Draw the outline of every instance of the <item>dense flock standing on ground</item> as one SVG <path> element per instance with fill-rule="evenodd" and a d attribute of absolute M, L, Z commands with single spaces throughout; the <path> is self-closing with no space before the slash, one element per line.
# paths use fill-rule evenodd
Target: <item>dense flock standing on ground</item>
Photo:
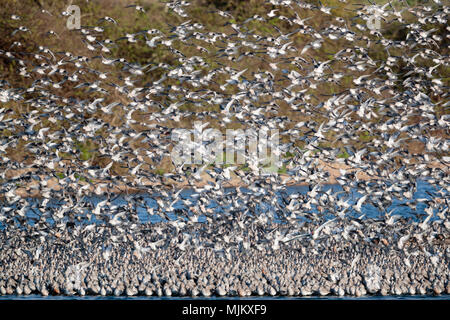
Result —
<path fill-rule="evenodd" d="M 191 19 L 189 13 L 193 5 L 186 1 L 171 1 L 164 4 L 184 20 L 178 25 L 169 24 L 162 30 L 154 28 L 127 33 L 116 39 L 105 39 L 103 30 L 121 25 L 114 17 L 98 17 L 98 24 L 75 30 L 81 38 L 79 46 L 90 55 L 80 55 L 75 47 L 69 52 L 56 52 L 41 42 L 33 51 L 22 51 L 20 40 L 0 50 L 0 56 L 11 63 L 19 77 L 30 79 L 30 86 L 19 87 L 12 81 L 0 80 L 0 193 L 3 202 L 0 209 L 1 237 L 0 291 L 4 294 L 28 292 L 60 293 L 64 285 L 68 294 L 100 294 L 144 293 L 213 294 L 298 294 L 317 293 L 336 294 L 448 292 L 449 203 L 448 106 L 448 6 L 439 0 L 398 10 L 393 3 L 379 6 L 382 21 L 402 24 L 403 40 L 392 39 L 381 30 L 370 30 L 366 25 L 371 16 L 372 4 L 354 6 L 351 19 L 333 15 L 333 9 L 321 3 L 266 0 L 267 12 L 238 22 L 230 12 L 212 10 L 227 28 L 218 33 Z M 174 144 L 170 134 L 187 118 L 221 128 L 279 129 L 282 166 L 278 175 L 261 175 L 259 159 L 249 159 L 247 165 L 218 166 L 214 164 L 169 166 L 167 171 L 159 169 L 168 161 Z M 123 42 L 167 51 L 173 62 L 140 64 L 112 54 L 113 48 Z M 352 285 L 330 278 L 330 267 L 317 271 L 321 264 L 339 261 L 345 247 L 349 256 L 336 268 L 348 278 L 359 277 Z M 20 12 L 11 12 L 12 37 L 32 31 L 21 22 Z M 220 269 L 222 261 L 234 262 L 237 267 L 228 271 L 229 280 L 206 277 Z M 339 172 L 334 179 L 341 187 L 340 191 L 324 187 L 331 180 L 322 163 L 333 165 Z M 329 25 L 316 30 L 308 13 L 333 16 Z M 140 223 L 138 209 L 163 220 L 157 223 Z M 371 266 L 383 271 L 376 285 L 365 277 Z M 74 91 L 85 89 L 83 98 L 58 94 L 58 90 L 67 86 Z M 201 145 L 192 142 L 192 147 L 202 150 L 212 139 L 205 124 Z M 84 279 L 74 288 L 67 276 L 74 267 Z M 373 46 L 382 46 L 388 58 L 375 59 L 369 55 Z M 289 192 L 288 184 L 304 184 L 310 187 L 306 194 Z M 420 180 L 433 186 L 422 198 L 415 195 Z M 147 14 L 144 6 L 129 4 L 124 9 L 135 15 Z M 299 278 L 298 283 L 277 276 L 278 267 Z M 193 189 L 195 195 L 183 198 L 179 191 L 182 184 Z M 205 268 L 205 283 L 198 283 L 199 275 L 186 277 L 186 272 L 202 273 L 200 266 Z M 366 206 L 374 207 L 380 215 L 368 218 L 363 212 Z M 255 21 L 277 32 L 273 33 L 249 27 Z M 337 45 L 327 47 L 327 60 L 316 54 L 325 43 Z M 233 178 L 245 187 L 224 189 Z M 51 12 L 51 8 L 42 8 L 43 14 L 65 16 L 69 13 Z M 160 75 L 150 83 L 143 80 L 148 72 Z M 262 263 L 245 279 L 245 274 L 259 259 Z M 91 277 L 105 279 L 103 284 L 89 283 Z M 294 37 L 300 35 L 307 40 L 299 47 Z M 263 275 L 275 280 L 273 284 L 264 285 Z M 60 37 L 49 25 L 48 37 Z M 341 90 L 323 93 L 327 85 Z M 288 259 L 303 261 L 297 269 Z M 148 194 L 157 203 L 151 206 L 144 194 Z M 408 281 L 399 276 L 406 270 L 410 273 Z M 182 274 L 186 279 L 170 287 Z M 393 280 L 384 273 L 393 269 Z M 124 201 L 113 202 L 120 195 Z M 283 34 L 287 24 L 291 31 Z M 409 215 L 400 215 L 407 208 Z"/>

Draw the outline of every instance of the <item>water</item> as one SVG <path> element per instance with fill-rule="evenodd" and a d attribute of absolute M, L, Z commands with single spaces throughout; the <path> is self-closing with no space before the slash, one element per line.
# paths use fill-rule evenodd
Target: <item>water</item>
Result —
<path fill-rule="evenodd" d="M 141 197 L 142 202 L 136 209 L 138 218 L 141 223 L 155 223 L 167 220 L 187 219 L 187 216 L 180 216 L 175 213 L 177 209 L 188 209 L 188 215 L 193 215 L 191 208 L 198 207 L 200 195 L 191 189 L 185 189 L 179 194 L 179 198 L 171 201 L 173 210 L 163 210 L 167 216 L 163 217 L 157 214 L 149 214 L 147 208 L 158 209 L 157 199 L 162 197 L 160 193 L 148 194 L 118 195 L 111 201 L 111 205 L 126 209 L 131 198 Z M 418 203 L 415 210 L 407 206 L 407 199 L 394 198 L 391 205 L 383 213 L 370 202 L 370 198 L 362 205 L 360 213 L 350 208 L 346 213 L 347 216 L 377 219 L 381 218 L 388 212 L 392 215 L 396 215 L 416 221 L 421 220 L 428 215 L 424 211 L 427 206 L 423 201 Z M 279 212 L 272 204 L 261 199 L 265 190 L 252 191 L 246 188 L 241 188 L 242 194 L 248 194 L 254 205 L 254 214 L 264 214 L 272 218 L 276 222 L 281 222 L 278 216 Z M 431 200 L 440 188 L 422 180 L 417 182 L 417 187 L 412 200 L 421 199 Z M 278 206 L 282 208 L 286 206 L 281 198 L 294 194 L 305 195 L 309 190 L 308 186 L 291 186 L 278 193 L 277 202 Z M 350 194 L 343 192 L 337 195 L 338 199 L 346 201 L 353 206 L 363 195 L 359 190 L 353 189 Z M 53 218 L 50 214 L 42 213 L 32 207 L 26 210 L 29 224 L 33 225 L 40 215 L 46 215 L 46 219 L 49 224 L 53 224 Z M 220 204 L 213 199 L 205 206 L 212 209 L 216 213 L 226 212 L 231 206 L 231 201 Z M 105 197 L 98 196 L 83 197 L 81 201 L 95 208 L 99 202 L 104 201 Z M 52 210 L 56 210 L 66 203 L 63 199 L 52 199 L 47 203 L 46 207 Z M 341 185 L 323 185 L 322 190 L 326 192 L 331 188 L 333 194 L 342 190 Z M 222 199 L 229 199 L 236 192 L 235 188 L 226 188 Z M 326 209 L 322 214 L 325 219 L 331 219 L 336 217 Z M 41 199 L 28 199 L 30 207 L 43 201 Z M 310 210 L 304 212 L 318 214 L 317 206 L 312 205 Z M 93 209 L 82 208 L 84 216 Z M 245 211 L 246 205 L 242 200 L 237 200 Z M 205 222 L 205 216 L 199 216 L 199 222 Z M 98 222 L 94 215 L 89 222 Z M 436 211 L 430 221 L 437 219 Z M 190 201 L 189 208 L 183 201 Z M 0 221 L 0 230 L 5 226 Z M 17 209 L 15 204 L 10 208 Z M 446 197 L 448 192 L 444 190 Z M 8 207 L 4 205 L 0 209 Z M 303 217 L 303 221 L 308 219 Z"/>
<path fill-rule="evenodd" d="M 50 296 L 32 295 L 24 296 L 10 295 L 0 296 L 0 300 L 82 300 L 86 301 L 99 300 L 150 300 L 209 300 L 213 301 L 218 300 L 233 300 L 237 301 L 254 300 L 333 300 L 450 300 L 450 295 L 446 294 L 447 295 L 420 295 L 382 296 L 380 295 L 357 297 L 322 296 L 297 297 L 275 296 L 263 296 L 241 297 L 194 297 L 196 298 L 188 297 L 180 297 L 136 296 L 131 297 L 125 296 Z"/>
<path fill-rule="evenodd" d="M 192 298 L 188 297 L 173 297 L 141 296 L 131 297 L 123 296 L 119 297 L 113 296 L 50 296 L 44 297 L 40 295 L 19 296 L 13 295 L 0 296 L 0 300 L 192 300 L 220 300 L 224 299 L 237 300 L 350 300 L 415 300 L 419 299 L 432 300 L 450 300 L 450 295 L 445 295 L 383 296 L 379 295 L 359 297 L 317 296 L 303 297 L 255 296 L 243 298 L 237 297 L 211 297 L 207 298 L 203 297 Z M 420 214 L 425 214 L 424 210 L 426 207 L 426 203 L 419 203 L 414 211 L 404 204 L 409 200 L 406 199 L 393 199 L 392 205 L 386 211 L 396 215 L 417 220 Z M 418 181 L 417 190 L 413 195 L 413 199 L 431 199 L 439 189 L 435 186 L 424 181 Z M 183 190 L 180 194 L 179 199 L 172 204 L 174 209 L 186 208 L 183 201 L 189 200 L 193 203 L 189 207 L 197 206 L 200 196 L 193 190 Z M 346 214 L 356 216 L 365 215 L 366 218 L 379 218 L 385 214 L 367 201 L 361 208 L 362 214 L 351 210 Z M 136 209 L 141 223 L 154 223 L 164 221 L 159 215 L 149 215 L 144 205 Z M 152 208 L 158 208 L 157 199 L 161 194 L 139 194 L 131 197 L 141 197 L 147 207 Z M 341 193 L 337 198 L 348 202 L 350 206 L 354 204 L 364 195 L 356 190 L 352 190 L 351 194 Z M 284 197 L 294 194 L 306 194 L 310 189 L 306 186 L 291 186 L 282 191 Z M 117 195 L 111 204 L 121 207 L 126 207 L 128 203 L 127 195 Z M 255 206 L 260 214 L 275 210 L 270 203 L 260 202 Z M 217 212 L 227 211 L 227 205 L 219 205 L 216 201 L 212 200 L 207 207 L 212 208 Z M 86 197 L 81 201 L 90 202 L 94 208 L 105 197 Z M 327 185 L 322 187 L 325 192 L 332 188 L 332 194 L 343 190 L 340 185 Z M 61 206 L 65 202 L 55 199 L 48 202 L 47 207 L 55 209 Z M 242 187 L 242 192 L 260 199 L 258 193 Z M 224 198 L 236 192 L 235 188 L 227 188 L 224 194 Z M 29 218 L 37 217 L 38 213 L 28 209 L 27 214 Z M 181 218 L 173 213 L 167 212 L 169 219 Z M 42 201 L 42 199 L 28 199 L 30 203 Z M 282 206 L 281 192 L 279 195 L 278 203 Z M 317 208 L 313 207 L 310 211 L 318 213 Z M 325 214 L 325 218 L 332 218 L 335 216 Z M 205 217 L 201 217 L 199 221 L 204 221 Z M 432 219 L 437 219 L 435 213 Z"/>

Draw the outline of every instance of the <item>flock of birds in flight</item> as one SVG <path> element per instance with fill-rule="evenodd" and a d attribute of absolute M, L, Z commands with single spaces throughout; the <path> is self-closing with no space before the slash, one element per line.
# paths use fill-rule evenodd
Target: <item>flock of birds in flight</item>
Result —
<path fill-rule="evenodd" d="M 0 81 L 0 132 L 11 132 L 0 136 L 0 191 L 3 203 L 0 209 L 0 220 L 3 231 L 24 230 L 24 235 L 47 241 L 68 232 L 74 237 L 81 237 L 90 231 L 109 230 L 113 243 L 133 241 L 134 234 L 143 229 L 156 233 L 155 241 L 143 249 L 137 241 L 134 246 L 140 253 L 173 244 L 183 251 L 190 247 L 243 248 L 268 246 L 274 250 L 297 241 L 318 241 L 328 236 L 372 240 L 377 237 L 361 233 L 364 224 L 372 224 L 397 231 L 408 227 L 396 244 L 400 250 L 406 241 L 434 229 L 437 223 L 448 236 L 449 179 L 448 130 L 450 121 L 448 91 L 443 73 L 449 66 L 447 21 L 450 8 L 438 0 L 422 5 L 395 10 L 392 3 L 381 6 L 380 19 L 399 24 L 406 36 L 400 40 L 392 39 L 381 31 L 367 28 L 371 3 L 358 5 L 349 19 L 333 15 L 333 7 L 295 0 L 268 0 L 263 3 L 272 8 L 264 15 L 254 15 L 240 22 L 228 12 L 217 10 L 208 12 L 224 23 L 222 32 L 212 30 L 190 17 L 190 2 L 176 0 L 164 3 L 183 23 L 129 33 L 113 40 L 104 38 L 105 28 L 117 28 L 122 23 L 114 17 L 99 18 L 97 26 L 85 26 L 73 31 L 80 36 L 83 55 L 74 47 L 72 52 L 56 52 L 41 42 L 34 51 L 23 51 L 19 39 L 8 48 L 0 48 L 0 58 L 15 64 L 20 79 L 30 79 L 30 86 L 21 87 L 5 80 Z M 186 118 L 216 124 L 223 129 L 235 123 L 244 128 L 279 129 L 281 149 L 286 174 L 260 176 L 254 167 L 204 165 L 175 167 L 172 172 L 154 173 L 163 159 L 170 157 L 172 130 Z M 150 61 L 145 65 L 113 55 L 114 49 L 124 43 L 165 51 L 172 63 Z M 12 37 L 31 32 L 17 12 L 11 15 Z M 335 180 L 341 187 L 337 190 L 326 186 L 330 176 L 320 163 L 334 164 L 340 168 Z M 106 161 L 94 163 L 92 157 L 83 159 L 77 145 L 93 141 L 96 157 Z M 144 224 L 139 221 L 138 209 L 151 216 L 161 216 L 162 223 Z M 57 95 L 63 87 L 84 91 L 85 99 Z M 304 12 L 327 17 L 329 25 L 315 30 L 314 19 Z M 421 198 L 415 196 L 419 183 L 424 180 L 433 187 Z M 306 193 L 290 192 L 287 184 L 303 184 L 310 187 Z M 135 4 L 126 6 L 131 14 L 146 15 L 145 7 Z M 369 204 L 381 214 L 377 217 L 365 218 L 364 209 Z M 224 188 L 232 177 L 237 177 L 246 187 Z M 381 47 L 387 59 L 377 59 L 370 55 L 374 47 Z M 249 26 L 258 21 L 274 32 L 269 33 Z M 183 183 L 194 192 L 187 197 L 176 187 Z M 27 153 L 26 159 L 15 159 L 14 152 L 22 147 Z M 410 221 L 399 213 L 406 208 L 417 215 Z M 64 39 L 54 30 L 46 30 L 46 37 Z M 324 93 L 325 86 L 341 87 L 340 92 Z M 143 80 L 150 73 L 160 77 L 148 84 Z M 421 152 L 410 152 L 411 144 L 423 145 Z M 122 185 L 139 192 L 117 193 Z M 415 17 L 414 23 L 405 23 L 406 15 Z M 321 59 L 324 45 L 328 59 Z M 212 180 L 199 185 L 206 175 Z M 57 177 L 58 187 L 48 182 Z M 14 104 L 20 105 L 20 114 L 13 108 Z M 369 179 L 358 179 L 363 172 Z M 40 198 L 25 196 L 33 192 Z M 58 15 L 43 9 L 43 14 Z M 205 133 L 203 144 L 209 143 Z M 360 143 L 364 135 L 371 137 Z"/>

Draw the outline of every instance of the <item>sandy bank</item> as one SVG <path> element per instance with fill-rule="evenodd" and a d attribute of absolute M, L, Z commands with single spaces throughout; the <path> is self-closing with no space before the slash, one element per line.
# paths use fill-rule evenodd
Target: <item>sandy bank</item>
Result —
<path fill-rule="evenodd" d="M 176 180 L 170 177 L 162 177 L 156 182 L 146 178 L 139 179 L 139 183 L 128 183 L 114 181 L 94 180 L 91 182 L 80 180 L 71 182 L 55 177 L 46 176 L 38 173 L 36 168 L 15 169 L 9 169 L 5 171 L 5 180 L 17 180 L 17 188 L 13 191 L 15 195 L 22 197 L 39 197 L 42 189 L 47 188 L 55 191 L 59 191 L 67 187 L 71 187 L 75 190 L 82 189 L 89 193 L 102 194 L 107 191 L 111 193 L 132 193 L 162 189 L 189 189 L 195 187 L 200 188 L 212 183 L 215 184 L 215 180 L 210 175 L 205 172 L 201 174 L 201 180 L 187 180 L 185 176 L 182 181 Z M 371 175 L 365 170 L 360 168 L 355 168 L 344 163 L 327 163 L 319 160 L 315 167 L 316 171 L 324 175 L 322 182 L 324 184 L 338 184 L 337 180 L 341 175 L 343 169 L 347 174 L 354 173 L 356 179 L 364 181 L 380 179 L 383 177 Z M 294 177 L 288 174 L 278 174 L 284 185 L 290 186 L 297 185 L 310 185 L 308 175 Z M 244 187 L 249 185 L 236 174 L 232 174 L 230 179 L 223 181 L 222 187 Z M 444 170 L 447 174 L 450 168 L 439 162 L 431 162 L 425 167 Z M 41 180 L 33 179 L 25 184 L 20 179 L 31 172 L 36 175 Z"/>

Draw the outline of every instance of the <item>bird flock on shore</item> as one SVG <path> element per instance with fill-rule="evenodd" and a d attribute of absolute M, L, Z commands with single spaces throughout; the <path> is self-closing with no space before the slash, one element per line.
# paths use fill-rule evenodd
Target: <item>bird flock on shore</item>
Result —
<path fill-rule="evenodd" d="M 21 34 L 31 33 L 32 26 L 25 24 L 20 12 L 10 12 L 10 37 L 15 41 L 8 47 L 0 47 L 0 60 L 10 65 L 16 77 L 0 76 L 0 295 L 26 294 L 161 295 L 223 296 L 280 295 L 450 294 L 449 271 L 449 128 L 450 118 L 448 94 L 449 47 L 448 5 L 439 0 L 411 6 L 404 1 L 380 5 L 370 2 L 350 7 L 342 0 L 346 15 L 338 16 L 336 9 L 318 1 L 260 0 L 268 12 L 243 18 L 218 9 L 204 11 L 223 24 L 220 30 L 210 30 L 191 15 L 196 3 L 176 0 L 160 2 L 174 18 L 172 23 L 156 29 L 149 20 L 149 29 L 128 31 L 114 39 L 105 38 L 105 29 L 120 28 L 121 21 L 115 17 L 98 17 L 97 24 L 70 31 L 80 42 L 69 52 L 57 52 L 43 42 L 30 49 L 21 42 Z M 204 150 L 213 141 L 210 128 L 233 128 L 279 131 L 280 171 L 261 175 L 262 162 L 252 158 L 246 165 L 188 164 L 171 164 L 172 132 L 178 128 L 201 131 L 203 140 L 190 142 L 193 150 Z M 144 65 L 113 54 L 125 43 L 130 48 L 138 47 L 166 56 L 164 61 L 153 62 L 154 54 Z M 148 12 L 144 4 L 126 4 L 130 15 L 145 16 Z M 375 11 L 382 24 L 379 30 L 367 27 Z M 42 15 L 67 17 L 70 13 L 42 9 Z M 45 38 L 65 40 L 49 26 Z M 330 23 L 318 28 L 314 17 L 323 17 Z M 296 191 L 295 185 L 305 186 L 306 192 Z M 387 28 L 397 23 L 398 31 Z M 159 218 L 142 221 L 142 216 Z M 369 217 L 368 209 L 378 213 Z"/>

